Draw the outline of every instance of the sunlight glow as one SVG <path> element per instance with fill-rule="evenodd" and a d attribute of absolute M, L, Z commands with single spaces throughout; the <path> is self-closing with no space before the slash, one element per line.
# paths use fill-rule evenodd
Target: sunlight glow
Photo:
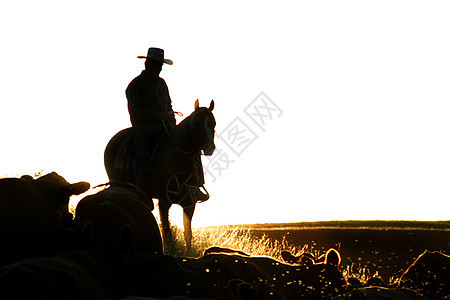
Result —
<path fill-rule="evenodd" d="M 379 1 L 371 3 L 356 1 L 295 2 L 283 1 L 276 5 L 265 3 L 232 1 L 226 5 L 170 1 L 164 3 L 87 1 L 67 4 L 46 0 L 3 3 L 0 24 L 5 29 L 0 57 L 2 90 L 0 117 L 2 148 L 0 159 L 1 177 L 55 171 L 71 182 L 86 180 L 94 186 L 108 181 L 103 164 L 103 151 L 110 138 L 120 130 L 130 126 L 124 91 L 129 82 L 143 70 L 143 62 L 135 57 L 145 54 L 149 46 L 163 47 L 174 65 L 164 67 L 162 75 L 169 87 L 174 109 L 188 115 L 193 109 L 194 100 L 198 98 L 203 107 L 214 98 L 217 126 L 216 159 L 228 156 L 228 165 L 223 169 L 214 168 L 211 158 L 203 158 L 204 167 L 210 167 L 205 182 L 212 199 L 197 206 L 193 221 L 193 226 L 351 219 L 389 219 L 436 220 L 449 219 L 450 143 L 448 136 L 450 108 L 448 83 L 450 79 L 450 40 L 445 37 L 450 26 L 447 1 Z M 283 112 L 266 119 L 263 128 L 252 120 L 248 109 L 262 92 Z M 231 125 L 253 132 L 252 141 L 243 151 L 232 149 L 228 136 Z M 172 223 L 182 224 L 181 209 L 175 208 L 170 212 Z M 148 16 L 149 11 L 169 12 Z"/>

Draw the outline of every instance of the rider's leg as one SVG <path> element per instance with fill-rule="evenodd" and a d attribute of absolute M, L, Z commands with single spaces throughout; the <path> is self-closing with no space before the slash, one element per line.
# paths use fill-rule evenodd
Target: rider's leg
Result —
<path fill-rule="evenodd" d="M 134 130 L 135 148 L 136 152 L 134 168 L 135 181 L 135 185 L 143 189 L 147 189 L 147 179 L 148 159 L 150 152 L 152 131 L 145 126 L 135 126 Z"/>
<path fill-rule="evenodd" d="M 134 167 L 135 184 L 139 187 L 143 189 L 144 189 L 145 185 L 145 179 L 146 165 L 148 153 L 147 154 L 145 150 L 144 152 L 145 147 L 141 143 L 139 138 L 135 138 L 136 142 L 136 153 Z"/>
<path fill-rule="evenodd" d="M 163 130 L 162 124 L 158 120 L 157 122 L 140 125 L 134 127 L 134 134 L 136 149 L 135 166 L 134 170 L 135 176 L 135 184 L 139 187 L 148 191 L 149 191 L 150 187 L 151 178 L 152 173 L 149 167 L 149 162 L 150 156 L 156 145 L 157 141 Z"/>

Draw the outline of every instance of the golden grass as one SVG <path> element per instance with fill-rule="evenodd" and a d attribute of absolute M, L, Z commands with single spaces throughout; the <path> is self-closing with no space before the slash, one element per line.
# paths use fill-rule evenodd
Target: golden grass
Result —
<path fill-rule="evenodd" d="M 281 251 L 285 250 L 290 252 L 294 255 L 299 255 L 306 252 L 311 253 L 317 257 L 325 253 L 323 250 L 314 249 L 314 245 L 310 245 L 306 244 L 300 247 L 290 244 L 284 239 L 281 241 L 271 239 L 265 235 L 259 238 L 252 235 L 251 229 L 234 226 L 219 226 L 196 228 L 193 229 L 192 249 L 187 254 L 183 233 L 183 229 L 171 224 L 171 227 L 174 238 L 166 247 L 165 254 L 174 256 L 201 257 L 206 249 L 213 247 L 220 247 L 242 251 L 248 254 L 258 256 L 268 256 L 283 261 L 281 257 Z M 370 278 L 378 275 L 377 272 L 373 273 L 367 268 L 353 264 L 352 265 L 342 266 L 340 268 L 345 278 L 354 277 L 359 278 L 363 283 Z M 399 278 L 389 278 L 389 283 L 393 283 Z"/>
<path fill-rule="evenodd" d="M 232 249 L 241 251 L 251 255 L 262 256 L 269 256 L 281 260 L 281 251 L 286 250 L 296 255 L 307 251 L 311 252 L 310 246 L 306 245 L 300 248 L 289 244 L 285 239 L 281 241 L 271 239 L 264 235 L 260 238 L 254 237 L 249 229 L 245 229 L 234 226 L 219 226 L 196 228 L 193 229 L 192 249 L 187 254 L 184 241 L 183 230 L 177 226 L 171 225 L 174 240 L 166 247 L 166 255 L 198 257 L 202 256 L 205 250 L 211 247 L 219 247 Z"/>

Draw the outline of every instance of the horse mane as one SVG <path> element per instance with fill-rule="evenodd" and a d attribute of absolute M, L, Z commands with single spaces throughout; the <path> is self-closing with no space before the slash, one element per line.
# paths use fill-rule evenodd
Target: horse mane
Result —
<path fill-rule="evenodd" d="M 193 111 L 190 115 L 185 118 L 177 125 L 173 127 L 167 132 L 169 136 L 169 139 L 173 139 L 174 141 L 181 142 L 191 138 L 189 134 L 191 127 L 192 129 L 193 121 L 200 115 L 206 113 L 212 115 L 212 113 L 208 108 L 204 107 L 200 107 Z"/>
<path fill-rule="evenodd" d="M 205 112 L 211 115 L 212 115 L 212 113 L 208 108 L 204 107 L 200 107 L 195 110 L 188 116 L 179 123 L 178 125 L 189 122 L 193 120 L 199 115 L 205 113 Z"/>

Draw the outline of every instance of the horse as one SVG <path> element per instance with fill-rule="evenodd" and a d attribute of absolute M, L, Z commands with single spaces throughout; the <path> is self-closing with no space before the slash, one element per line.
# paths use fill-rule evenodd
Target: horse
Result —
<path fill-rule="evenodd" d="M 201 152 L 208 156 L 212 155 L 215 149 L 214 141 L 216 121 L 212 112 L 214 108 L 214 100 L 211 101 L 209 107 L 199 107 L 198 98 L 194 105 L 194 112 L 172 128 L 165 127 L 165 131 L 159 139 L 151 155 L 147 165 L 147 175 L 148 181 L 145 189 L 150 199 L 154 198 L 158 199 L 163 240 L 166 245 L 172 238 L 168 216 L 170 207 L 174 204 L 180 205 L 183 209 L 183 215 L 184 235 L 187 252 L 191 247 L 192 234 L 191 223 L 197 200 L 193 189 L 203 188 L 203 174 L 199 174 L 195 165 L 195 160 L 200 161 Z M 110 181 L 121 181 L 135 184 L 134 173 L 134 162 L 135 152 L 132 128 L 126 128 L 119 132 L 111 138 L 105 149 L 104 158 L 105 168 Z"/>

